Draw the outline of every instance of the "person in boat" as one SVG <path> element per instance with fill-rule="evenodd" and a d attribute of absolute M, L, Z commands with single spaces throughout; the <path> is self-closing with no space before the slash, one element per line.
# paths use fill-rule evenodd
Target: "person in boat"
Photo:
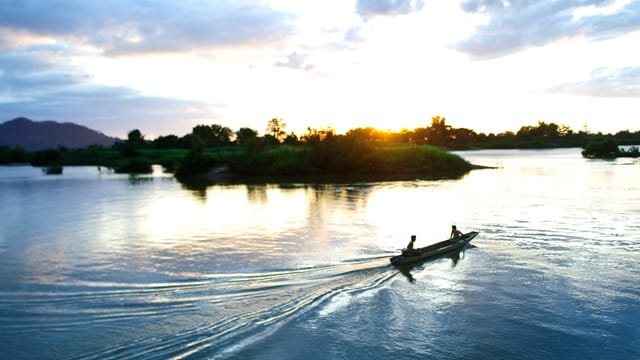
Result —
<path fill-rule="evenodd" d="M 412 235 L 411 238 L 411 239 L 406 248 L 403 252 L 403 254 L 408 255 L 414 252 L 414 244 L 416 240 L 416 235 Z"/>
<path fill-rule="evenodd" d="M 416 235 L 412 235 L 409 244 L 408 244 L 406 249 L 409 251 L 413 251 L 414 249 L 414 244 L 416 240 Z"/>
<path fill-rule="evenodd" d="M 456 225 L 452 225 L 452 227 L 450 237 L 450 241 L 454 243 L 460 241 L 463 237 L 463 233 L 457 229 Z"/>

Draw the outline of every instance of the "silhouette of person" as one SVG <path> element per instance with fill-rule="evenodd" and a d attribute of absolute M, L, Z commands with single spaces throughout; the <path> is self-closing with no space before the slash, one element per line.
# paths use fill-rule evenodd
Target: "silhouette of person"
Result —
<path fill-rule="evenodd" d="M 414 243 L 416 239 L 416 235 L 412 235 L 409 244 L 407 246 L 407 250 L 410 251 L 414 250 Z"/>
<path fill-rule="evenodd" d="M 457 230 L 456 225 L 452 225 L 452 228 L 450 236 L 450 240 L 452 240 L 452 242 L 456 242 L 462 239 L 463 235 L 461 231 Z"/>

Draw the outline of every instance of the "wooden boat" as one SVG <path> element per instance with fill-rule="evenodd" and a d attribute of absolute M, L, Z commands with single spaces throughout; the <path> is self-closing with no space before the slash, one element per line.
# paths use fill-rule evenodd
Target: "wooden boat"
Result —
<path fill-rule="evenodd" d="M 462 237 L 457 240 L 449 239 L 421 248 L 410 250 L 403 250 L 401 255 L 395 256 L 390 258 L 391 265 L 402 265 L 439 256 L 462 248 L 467 245 L 470 241 L 478 235 L 478 232 L 473 231 L 462 235 Z"/>

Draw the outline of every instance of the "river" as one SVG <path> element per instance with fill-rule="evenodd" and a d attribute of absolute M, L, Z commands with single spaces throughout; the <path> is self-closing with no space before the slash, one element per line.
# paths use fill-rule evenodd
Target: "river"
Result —
<path fill-rule="evenodd" d="M 582 159 L 579 148 L 548 150 L 490 150 L 458 152 L 472 163 L 496 168 L 472 171 L 461 179 L 358 183 L 217 185 L 201 190 L 190 190 L 156 167 L 153 175 L 133 177 L 91 167 L 65 167 L 63 176 L 43 175 L 40 169 L 26 166 L 0 166 L 0 359 L 413 359 L 640 359 L 640 163 L 632 158 L 609 161 Z M 419 247 L 447 238 L 452 224 L 463 230 L 481 232 L 465 250 L 400 271 L 389 265 L 388 259 L 406 245 L 413 234 Z"/>

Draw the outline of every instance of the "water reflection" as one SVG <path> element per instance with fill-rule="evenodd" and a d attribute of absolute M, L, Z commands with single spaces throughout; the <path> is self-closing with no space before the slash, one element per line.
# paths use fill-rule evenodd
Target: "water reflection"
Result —
<path fill-rule="evenodd" d="M 415 283 L 416 281 L 415 277 L 411 274 L 414 269 L 420 270 L 424 270 L 426 264 L 431 263 L 444 258 L 447 258 L 451 260 L 451 268 L 456 267 L 461 259 L 464 259 L 465 251 L 467 249 L 476 247 L 470 244 L 465 247 L 466 248 L 459 249 L 451 253 L 446 254 L 436 257 L 427 259 L 413 263 L 396 266 L 399 272 L 411 283 Z"/>

